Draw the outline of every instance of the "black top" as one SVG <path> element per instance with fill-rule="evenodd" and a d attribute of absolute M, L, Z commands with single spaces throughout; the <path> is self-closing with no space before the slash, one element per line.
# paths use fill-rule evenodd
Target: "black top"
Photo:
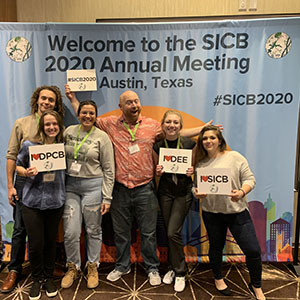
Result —
<path fill-rule="evenodd" d="M 190 189 L 190 185 L 192 184 L 192 179 L 184 174 L 176 174 L 177 178 L 177 186 L 172 179 L 172 173 L 163 173 L 163 174 L 160 179 L 159 186 L 159 190 L 162 189 L 169 187 L 175 188 L 178 192 L 178 190 L 183 190 Z M 195 147 L 196 143 L 195 141 L 189 138 L 183 137 L 181 135 L 180 140 L 180 149 L 191 149 L 191 150 Z M 159 149 L 162 148 L 167 148 L 164 139 L 157 142 L 153 145 L 153 149 L 159 156 Z M 172 141 L 167 140 L 168 148 L 171 148 L 176 149 L 178 140 L 177 138 L 176 140 Z"/>

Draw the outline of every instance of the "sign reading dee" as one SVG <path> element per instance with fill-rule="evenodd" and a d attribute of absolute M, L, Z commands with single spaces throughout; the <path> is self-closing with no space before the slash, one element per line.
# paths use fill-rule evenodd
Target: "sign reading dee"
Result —
<path fill-rule="evenodd" d="M 192 150 L 184 149 L 183 149 L 182 149 L 160 148 L 159 161 L 159 165 L 162 165 L 165 172 L 170 173 L 186 174 L 187 169 L 192 166 Z"/>

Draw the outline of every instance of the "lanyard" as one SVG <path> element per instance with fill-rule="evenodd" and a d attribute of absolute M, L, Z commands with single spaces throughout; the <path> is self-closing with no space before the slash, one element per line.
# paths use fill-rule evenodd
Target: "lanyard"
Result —
<path fill-rule="evenodd" d="M 139 125 L 139 123 L 136 124 L 133 133 L 131 130 L 129 126 L 126 122 L 123 122 L 124 125 L 130 134 L 131 136 L 131 140 L 134 141 L 135 141 L 135 136 L 137 129 Z"/>
<path fill-rule="evenodd" d="M 74 148 L 74 159 L 77 160 L 79 150 L 83 144 L 92 132 L 94 130 L 94 126 L 92 126 L 92 127 L 89 131 L 85 136 L 79 145 L 77 147 L 77 142 L 80 134 L 81 126 L 82 125 L 80 125 L 77 132 L 77 137 Z"/>
<path fill-rule="evenodd" d="M 39 127 L 40 117 L 38 113 L 36 113 L 36 115 L 37 127 Z"/>
<path fill-rule="evenodd" d="M 179 149 L 180 147 L 180 137 L 179 135 L 177 143 L 177 147 L 175 148 Z M 166 148 L 170 148 L 168 146 L 167 140 L 165 138 L 164 140 Z"/>

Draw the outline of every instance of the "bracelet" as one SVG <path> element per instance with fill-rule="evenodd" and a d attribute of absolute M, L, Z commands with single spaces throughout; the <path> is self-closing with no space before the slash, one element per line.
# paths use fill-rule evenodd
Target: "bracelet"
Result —
<path fill-rule="evenodd" d="M 244 190 L 243 189 L 243 188 L 238 189 L 243 192 L 243 196 L 241 197 L 245 197 L 246 194 Z"/>

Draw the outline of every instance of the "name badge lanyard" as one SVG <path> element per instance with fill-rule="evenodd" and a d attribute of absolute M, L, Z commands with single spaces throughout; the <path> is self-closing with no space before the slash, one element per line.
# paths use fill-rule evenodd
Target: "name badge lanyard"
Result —
<path fill-rule="evenodd" d="M 177 186 L 178 180 L 178 179 L 175 173 L 173 173 L 172 176 L 172 180 Z M 180 147 L 180 134 L 177 141 L 177 145 L 176 149 L 179 149 Z M 169 148 L 168 145 L 167 141 L 168 140 L 164 139 L 165 147 L 168 148 Z"/>
<path fill-rule="evenodd" d="M 139 123 L 136 124 L 133 133 L 131 130 L 129 126 L 126 122 L 123 122 L 124 125 L 130 134 L 131 136 L 131 141 L 134 142 L 135 140 L 135 136 L 137 129 L 139 125 Z"/>
<path fill-rule="evenodd" d="M 38 113 L 36 113 L 37 129 L 38 128 L 39 128 L 40 117 Z"/>
<path fill-rule="evenodd" d="M 94 129 L 94 125 L 85 136 L 79 145 L 77 147 L 77 142 L 79 138 L 81 127 L 81 125 L 80 125 L 77 132 L 77 137 L 74 147 L 74 158 L 76 163 L 77 163 L 77 159 L 79 150 L 90 135 Z"/>

